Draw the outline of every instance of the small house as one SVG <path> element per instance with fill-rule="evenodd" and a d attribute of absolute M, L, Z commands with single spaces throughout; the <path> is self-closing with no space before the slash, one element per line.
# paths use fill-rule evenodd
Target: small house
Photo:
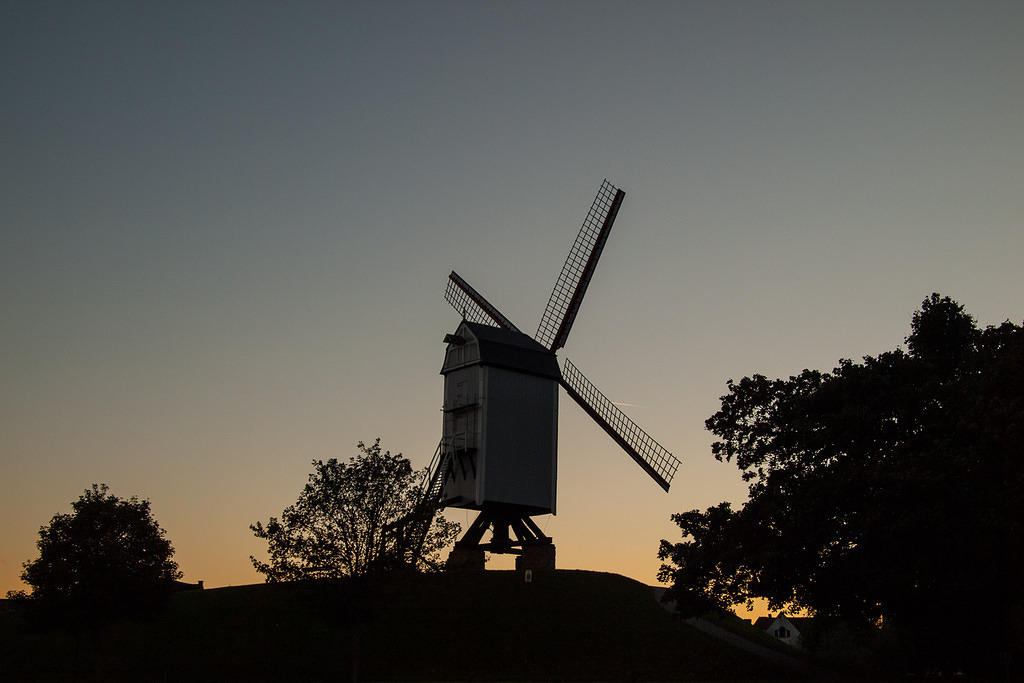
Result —
<path fill-rule="evenodd" d="M 801 647 L 801 630 L 806 628 L 811 619 L 810 617 L 790 617 L 781 612 L 776 616 L 759 617 L 752 623 L 755 627 L 767 632 L 776 639 L 793 647 Z"/>

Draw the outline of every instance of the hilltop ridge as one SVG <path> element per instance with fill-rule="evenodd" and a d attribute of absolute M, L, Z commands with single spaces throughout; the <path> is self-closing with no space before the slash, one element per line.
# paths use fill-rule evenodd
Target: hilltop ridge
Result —
<path fill-rule="evenodd" d="M 113 624 L 105 631 L 101 665 L 104 680 L 423 680 L 683 680 L 783 678 L 783 670 L 711 638 L 677 620 L 656 603 L 648 586 L 620 575 L 564 569 L 551 574 L 537 574 L 529 584 L 515 571 L 494 571 L 476 575 L 406 575 L 348 581 L 289 584 L 264 584 L 184 592 L 174 595 L 164 611 L 149 621 Z M 96 662 L 82 640 L 61 632 L 26 631 L 19 615 L 0 615 L 0 672 L 19 680 L 64 680 L 92 674 Z"/>

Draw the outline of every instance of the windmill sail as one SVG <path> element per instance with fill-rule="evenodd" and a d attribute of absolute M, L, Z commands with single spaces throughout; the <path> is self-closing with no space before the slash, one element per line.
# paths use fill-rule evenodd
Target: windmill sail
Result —
<path fill-rule="evenodd" d="M 519 331 L 515 325 L 454 271 L 450 273 L 444 297 L 467 321 L 500 327 L 512 331 Z"/>
<path fill-rule="evenodd" d="M 625 193 L 604 180 L 559 275 L 535 336 L 537 341 L 552 351 L 556 351 L 564 345 L 611 229 Z"/>
<path fill-rule="evenodd" d="M 582 374 L 569 360 L 565 358 L 560 383 L 566 391 L 664 490 L 668 491 L 670 483 L 679 465 L 680 461 L 663 447 L 619 409 Z"/>

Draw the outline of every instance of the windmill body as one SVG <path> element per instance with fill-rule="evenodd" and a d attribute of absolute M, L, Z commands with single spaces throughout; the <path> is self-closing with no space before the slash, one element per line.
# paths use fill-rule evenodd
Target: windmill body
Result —
<path fill-rule="evenodd" d="M 442 496 L 445 506 L 481 510 L 491 507 L 517 508 L 526 515 L 555 513 L 557 461 L 557 409 L 559 370 L 555 357 L 534 340 L 522 333 L 465 321 L 449 336 L 441 373 L 444 377 L 443 438 L 450 461 Z"/>
<path fill-rule="evenodd" d="M 425 489 L 438 507 L 453 506 L 481 511 L 449 557 L 449 568 L 484 569 L 484 551 L 517 554 L 517 568 L 553 569 L 555 551 L 551 540 L 530 517 L 556 511 L 558 385 L 666 492 L 680 462 L 619 409 L 566 358 L 560 369 L 555 353 L 565 345 L 625 194 L 604 180 L 559 275 L 534 338 L 529 337 L 453 270 L 444 297 L 464 318 L 454 333 L 445 336 L 443 434 Z M 425 527 L 412 536 L 420 539 Z"/>

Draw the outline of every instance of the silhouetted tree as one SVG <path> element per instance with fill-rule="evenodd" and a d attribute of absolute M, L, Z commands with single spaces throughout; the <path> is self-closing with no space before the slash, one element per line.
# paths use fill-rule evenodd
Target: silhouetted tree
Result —
<path fill-rule="evenodd" d="M 673 583 L 669 592 L 724 607 L 757 597 L 767 598 L 773 608 L 796 606 L 850 623 L 884 623 L 923 664 L 950 667 L 998 661 L 998 652 L 1012 650 L 1020 640 L 1020 599 L 1015 597 L 1023 562 L 1021 524 L 1024 517 L 1024 398 L 1024 328 L 1007 322 L 981 331 L 958 303 L 934 293 L 913 316 L 906 352 L 898 349 L 856 363 L 843 359 L 830 374 L 808 369 L 786 380 L 755 375 L 727 384 L 729 393 L 721 398 L 721 409 L 705 423 L 719 439 L 711 448 L 716 459 L 736 462 L 749 486 L 749 500 L 735 512 L 726 504 L 672 516 L 684 535 L 682 543 L 661 542 L 661 579 Z M 953 619 L 965 628 L 950 628 Z"/>
<path fill-rule="evenodd" d="M 25 563 L 21 579 L 31 587 L 30 603 L 66 622 L 81 622 L 88 625 L 100 619 L 150 609 L 166 594 L 181 573 L 172 558 L 174 549 L 151 514 L 150 502 L 133 497 L 125 499 L 109 494 L 107 484 L 94 485 L 72 504 L 72 513 L 55 514 L 49 524 L 40 528 L 38 542 L 39 558 Z"/>
<path fill-rule="evenodd" d="M 258 522 L 250 526 L 255 536 L 268 542 L 269 563 L 250 557 L 254 567 L 270 582 L 365 575 L 376 570 L 386 570 L 408 565 L 409 559 L 403 533 L 409 527 L 403 523 L 422 510 L 431 517 L 422 550 L 413 560 L 416 570 L 438 569 L 437 553 L 457 538 L 461 525 L 446 520 L 432 508 L 423 508 L 420 482 L 424 472 L 415 472 L 407 458 L 381 449 L 379 437 L 372 445 L 357 444 L 359 453 L 345 464 L 335 459 L 313 461 L 314 470 L 295 504 L 285 508 L 280 518 L 271 517 L 266 524 Z"/>

